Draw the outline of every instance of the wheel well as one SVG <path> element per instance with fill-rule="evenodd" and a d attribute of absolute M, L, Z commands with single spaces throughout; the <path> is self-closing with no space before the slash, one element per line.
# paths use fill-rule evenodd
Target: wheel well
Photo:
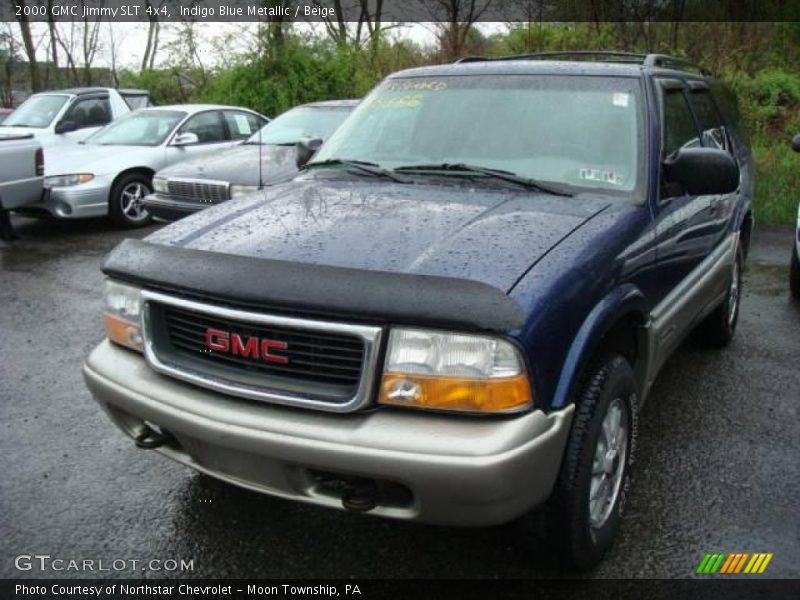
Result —
<path fill-rule="evenodd" d="M 644 319 L 642 315 L 636 312 L 629 312 L 616 319 L 603 335 L 594 353 L 594 360 L 600 359 L 604 356 L 610 354 L 619 354 L 627 360 L 633 370 L 639 385 L 643 383 L 645 372 L 647 347 L 644 328 Z"/>
<path fill-rule="evenodd" d="M 119 181 L 124 177 L 133 174 L 137 173 L 145 175 L 148 178 L 152 180 L 155 173 L 152 169 L 145 167 L 138 167 L 134 168 L 128 169 L 118 174 L 115 178 L 112 183 L 111 188 L 109 193 L 111 194 Z"/>
<path fill-rule="evenodd" d="M 749 252 L 750 246 L 753 222 L 752 214 L 749 210 L 743 219 L 740 231 L 740 244 L 745 260 L 746 260 Z"/>
<path fill-rule="evenodd" d="M 600 355 L 613 352 L 622 355 L 633 367 L 638 357 L 638 342 L 636 333 L 638 328 L 638 323 L 642 320 L 634 313 L 629 313 L 616 320 L 612 326 L 605 332 L 599 344 L 596 354 Z"/>

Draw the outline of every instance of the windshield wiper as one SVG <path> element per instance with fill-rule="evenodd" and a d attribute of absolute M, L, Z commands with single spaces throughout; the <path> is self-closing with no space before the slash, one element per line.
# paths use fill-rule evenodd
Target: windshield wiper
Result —
<path fill-rule="evenodd" d="M 427 171 L 436 171 L 451 172 L 455 174 L 461 173 L 466 175 L 479 174 L 514 183 L 549 194 L 564 197 L 571 197 L 575 195 L 565 190 L 555 188 L 534 179 L 529 178 L 504 170 L 461 163 L 443 163 L 439 164 L 430 164 L 408 165 L 395 168 L 394 171 L 400 172 Z"/>
<path fill-rule="evenodd" d="M 399 183 L 412 183 L 408 180 L 396 175 L 391 171 L 383 168 L 376 163 L 358 160 L 338 159 L 329 159 L 323 161 L 306 163 L 300 170 L 304 170 L 319 166 L 330 166 L 341 165 L 346 167 L 350 171 L 356 171 L 378 177 L 384 177 Z"/>

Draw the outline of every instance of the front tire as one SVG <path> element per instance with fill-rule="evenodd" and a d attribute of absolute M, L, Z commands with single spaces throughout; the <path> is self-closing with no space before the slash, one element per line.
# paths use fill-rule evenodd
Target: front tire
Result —
<path fill-rule="evenodd" d="M 109 200 L 109 217 L 116 226 L 126 228 L 140 227 L 148 224 L 152 221 L 152 217 L 141 202 L 145 196 L 152 193 L 152 179 L 143 173 L 131 173 L 120 178 L 113 186 Z"/>
<path fill-rule="evenodd" d="M 619 355 L 612 355 L 601 361 L 593 370 L 580 396 L 556 487 L 550 501 L 554 539 L 568 563 L 580 569 L 587 569 L 597 564 L 609 550 L 619 529 L 634 448 L 634 425 L 636 417 L 636 384 L 633 372 L 627 361 Z"/>
<path fill-rule="evenodd" d="M 792 253 L 792 257 L 790 271 L 790 289 L 792 294 L 795 299 L 800 300 L 800 257 L 799 259 L 797 250 L 793 248 Z"/>

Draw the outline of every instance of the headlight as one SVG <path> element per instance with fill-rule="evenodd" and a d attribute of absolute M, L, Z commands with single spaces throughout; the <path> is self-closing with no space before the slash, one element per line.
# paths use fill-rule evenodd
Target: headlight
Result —
<path fill-rule="evenodd" d="M 142 352 L 143 348 L 143 341 L 141 333 L 142 302 L 139 289 L 131 286 L 107 280 L 105 288 L 105 311 L 104 318 L 107 336 L 111 341 L 131 349 Z"/>
<path fill-rule="evenodd" d="M 44 182 L 44 186 L 49 187 L 66 187 L 73 186 L 88 182 L 94 179 L 94 174 L 88 173 L 82 173 L 80 174 L 74 174 L 60 175 L 45 177 Z"/>
<path fill-rule="evenodd" d="M 231 185 L 231 198 L 242 195 L 257 191 L 259 189 L 258 186 L 235 185 Z"/>
<path fill-rule="evenodd" d="M 166 178 L 160 177 L 155 177 L 152 179 L 154 192 L 160 194 L 169 194 L 168 183 Z"/>
<path fill-rule="evenodd" d="M 379 399 L 380 404 L 470 412 L 510 412 L 530 407 L 533 399 L 525 364 L 516 347 L 510 342 L 500 337 L 440 332 L 414 329 L 393 329 L 390 335 Z"/>

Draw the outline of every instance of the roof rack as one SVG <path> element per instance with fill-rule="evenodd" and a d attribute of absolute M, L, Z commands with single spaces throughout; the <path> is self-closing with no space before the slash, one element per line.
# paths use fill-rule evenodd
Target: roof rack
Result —
<path fill-rule="evenodd" d="M 587 50 L 583 51 L 551 51 L 496 57 L 469 56 L 457 60 L 456 64 L 476 62 L 485 62 L 515 60 L 597 60 L 603 62 L 639 64 L 650 67 L 657 67 L 680 70 L 692 70 L 704 76 L 711 76 L 712 72 L 685 59 L 659 54 L 651 54 L 617 51 L 600 51 Z"/>
<path fill-rule="evenodd" d="M 712 72 L 709 70 L 694 63 L 689 60 L 662 54 L 648 54 L 644 62 L 645 66 L 659 67 L 678 70 L 692 70 L 708 77 L 712 76 Z"/>

